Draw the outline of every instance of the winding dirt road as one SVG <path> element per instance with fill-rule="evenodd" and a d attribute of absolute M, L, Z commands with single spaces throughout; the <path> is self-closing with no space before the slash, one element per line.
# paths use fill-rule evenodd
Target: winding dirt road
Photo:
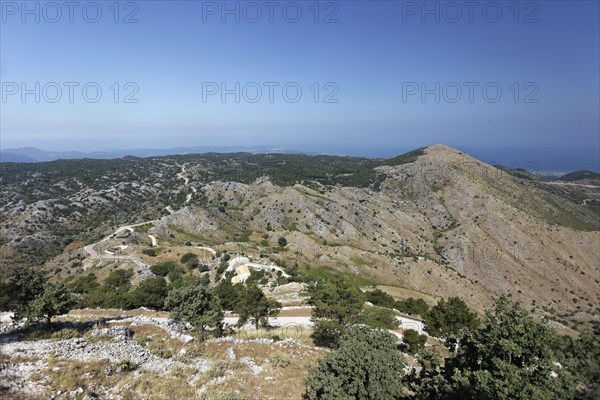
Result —
<path fill-rule="evenodd" d="M 133 228 L 149 224 L 155 224 L 158 220 L 152 220 L 133 224 L 125 225 L 118 228 L 111 234 L 105 237 L 99 241 L 85 246 L 84 250 L 92 260 L 129 260 L 141 268 L 149 268 L 149 265 L 145 263 L 138 257 L 130 255 L 119 255 L 107 250 L 103 254 L 99 254 L 95 248 L 98 244 L 102 243 L 114 238 L 125 231 L 134 232 Z M 184 185 L 188 187 L 189 179 L 185 175 L 185 166 L 181 166 L 182 171 L 177 174 L 177 178 L 184 180 Z M 153 235 L 147 234 L 147 237 L 151 239 L 152 247 L 158 246 L 158 239 Z M 201 247 L 199 246 L 195 248 L 210 252 L 213 256 L 216 255 L 216 250 L 209 247 Z M 193 193 L 189 193 L 186 199 L 186 203 L 190 201 L 193 195 L 197 192 L 196 188 L 191 187 Z M 171 214 L 176 213 L 170 205 L 164 208 Z M 86 269 L 92 264 L 87 262 L 83 269 Z"/>
<path fill-rule="evenodd" d="M 589 188 L 600 189 L 600 186 L 592 185 L 579 184 L 575 183 L 567 182 L 546 182 L 547 184 L 556 185 L 573 186 L 584 187 Z"/>
<path fill-rule="evenodd" d="M 181 172 L 177 174 L 177 178 L 185 180 L 184 181 L 184 185 L 187 186 L 189 185 L 189 178 L 184 175 L 186 171 L 185 170 L 185 166 L 181 166 L 182 171 Z M 193 193 L 189 193 L 187 194 L 185 202 L 186 204 L 190 202 L 193 196 L 193 195 L 197 193 L 197 191 L 195 187 L 191 187 L 191 189 Z"/>
<path fill-rule="evenodd" d="M 158 242 L 155 236 L 151 235 L 146 235 L 151 239 L 152 243 L 152 247 L 154 247 L 158 246 Z"/>

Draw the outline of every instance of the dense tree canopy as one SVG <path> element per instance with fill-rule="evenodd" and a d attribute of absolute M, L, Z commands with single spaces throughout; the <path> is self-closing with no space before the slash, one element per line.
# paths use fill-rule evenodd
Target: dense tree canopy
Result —
<path fill-rule="evenodd" d="M 457 297 L 452 297 L 447 300 L 442 299 L 425 314 L 425 328 L 430 335 L 442 338 L 460 338 L 465 331 L 476 328 L 479 324 L 479 320 L 476 314 L 470 311 L 468 307 L 464 301 Z"/>
<path fill-rule="evenodd" d="M 168 287 L 164 278 L 158 276 L 156 277 L 148 278 L 143 281 L 133 290 L 132 297 L 132 305 L 134 308 L 147 307 L 157 310 L 163 310 L 165 299 L 168 294 Z"/>
<path fill-rule="evenodd" d="M 156 264 L 150 267 L 152 273 L 159 276 L 163 276 L 163 277 L 167 276 L 175 271 L 177 271 L 181 272 L 181 268 L 176 262 L 170 261 L 166 261 L 168 262 L 164 262 Z"/>
<path fill-rule="evenodd" d="M 196 254 L 188 252 L 182 256 L 181 255 L 180 262 L 184 264 L 189 262 L 190 261 L 199 259 L 198 258 L 198 256 Z"/>
<path fill-rule="evenodd" d="M 320 360 L 315 368 L 310 370 L 306 382 L 307 388 L 304 396 L 306 400 L 348 400 L 352 399 L 365 400 L 399 399 L 402 395 L 402 388 L 401 379 L 404 366 L 403 357 L 396 347 L 394 336 L 384 331 L 355 326 L 346 330 L 339 340 L 339 348 Z"/>
<path fill-rule="evenodd" d="M 74 304 L 70 293 L 62 283 L 55 284 L 46 282 L 43 287 L 43 290 L 30 301 L 28 303 L 25 315 L 30 319 L 44 319 L 50 328 L 52 318 L 58 315 L 61 315 L 68 312 Z"/>
<path fill-rule="evenodd" d="M 415 353 L 423 349 L 427 340 L 427 335 L 419 334 L 416 330 L 408 329 L 403 331 L 403 342 L 406 346 L 407 352 L 411 353 Z"/>
<path fill-rule="evenodd" d="M 596 322 L 591 329 L 586 329 L 576 341 L 567 336 L 562 336 L 558 338 L 553 347 L 556 352 L 561 364 L 566 366 L 574 375 L 578 383 L 576 399 L 596 400 L 600 398 L 600 323 Z"/>
<path fill-rule="evenodd" d="M 238 326 L 243 326 L 246 322 L 251 321 L 254 325 L 256 329 L 268 326 L 268 318 L 276 316 L 279 312 L 281 308 L 281 304 L 274 300 L 268 298 L 258 286 L 254 285 L 250 285 L 246 287 L 242 285 L 236 285 L 240 290 L 238 301 L 234 310 L 239 314 Z"/>
<path fill-rule="evenodd" d="M 400 300 L 395 303 L 395 308 L 402 312 L 413 315 L 424 316 L 429 309 L 429 305 L 422 299 L 415 299 L 411 297 L 406 299 Z"/>
<path fill-rule="evenodd" d="M 204 337 L 207 328 L 212 328 L 221 333 L 223 326 L 223 321 L 224 315 L 217 297 L 214 295 L 212 290 L 207 285 L 198 284 L 196 285 L 189 285 L 170 291 L 165 301 L 165 308 L 169 310 L 173 318 L 189 323 Z"/>
<path fill-rule="evenodd" d="M 133 275 L 133 270 L 118 269 L 113 271 L 112 271 L 104 281 L 104 288 L 118 290 L 123 289 L 128 290 L 131 285 L 131 279 Z"/>
<path fill-rule="evenodd" d="M 87 294 L 99 287 L 99 285 L 96 274 L 91 273 L 79 277 L 73 282 L 72 289 L 74 293 L 83 294 Z"/>
<path fill-rule="evenodd" d="M 28 310 L 29 302 L 44 292 L 44 285 L 47 281 L 45 274 L 40 270 L 32 268 L 18 267 L 12 271 L 8 282 L 6 288 L 8 300 L 6 301 L 5 308 L 14 312 L 14 318 L 17 320 L 27 316 Z"/>
<path fill-rule="evenodd" d="M 50 327 L 52 318 L 67 312 L 70 310 L 74 303 L 71 298 L 71 294 L 62 283 L 50 283 L 42 271 L 34 268 L 16 268 L 12 272 L 8 283 L 4 284 L 5 296 L 7 297 L 3 301 L 3 309 L 14 311 L 14 319 L 19 320 L 26 317 L 30 321 L 39 319 L 43 319 Z"/>
<path fill-rule="evenodd" d="M 366 293 L 366 300 L 377 306 L 390 308 L 394 308 L 395 305 L 395 301 L 393 297 L 379 289 L 375 289 Z"/>
<path fill-rule="evenodd" d="M 284 237 L 279 237 L 278 240 L 278 245 L 283 248 L 283 247 L 287 246 L 288 243 L 286 238 Z"/>
<path fill-rule="evenodd" d="M 499 299 L 494 310 L 487 313 L 484 326 L 468 331 L 462 339 L 456 357 L 446 359 L 446 366 L 438 373 L 432 373 L 424 378 L 418 378 L 414 386 L 417 399 L 426 400 L 442 399 L 457 400 L 561 400 L 573 398 L 573 381 L 570 373 L 555 362 L 557 358 L 550 345 L 555 339 L 554 332 L 541 323 L 534 321 L 531 315 L 516 303 L 511 303 L 504 297 Z"/>
<path fill-rule="evenodd" d="M 585 386 L 580 392 L 581 398 L 594 399 L 600 399 L 600 323 L 596 322 L 593 328 L 584 332 L 579 339 L 574 344 L 572 356 L 575 361 L 572 365 L 578 379 Z"/>
<path fill-rule="evenodd" d="M 220 281 L 218 285 L 214 288 L 214 292 L 218 296 L 222 309 L 228 311 L 234 311 L 239 301 L 240 289 L 232 284 L 230 278 L 227 278 Z M 241 284 L 236 284 L 239 285 L 241 286 Z"/>
<path fill-rule="evenodd" d="M 399 325 L 399 321 L 396 317 L 394 311 L 390 309 L 382 307 L 367 307 L 362 310 L 357 319 L 357 322 L 367 325 L 372 328 L 387 329 L 396 329 Z"/>
<path fill-rule="evenodd" d="M 308 287 L 307 291 L 309 295 L 309 302 L 313 307 L 311 319 L 314 325 L 313 338 L 316 344 L 327 346 L 335 347 L 339 336 L 344 332 L 347 327 L 357 322 L 365 300 L 365 295 L 358 287 L 351 285 L 345 278 L 341 278 L 333 280 L 326 279 L 311 283 Z"/>

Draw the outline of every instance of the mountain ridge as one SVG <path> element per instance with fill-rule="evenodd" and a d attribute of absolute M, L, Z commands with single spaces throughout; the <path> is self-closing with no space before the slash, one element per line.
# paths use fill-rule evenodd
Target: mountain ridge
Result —
<path fill-rule="evenodd" d="M 600 239 L 598 218 L 577 187 L 553 185 L 508 173 L 445 145 L 433 145 L 396 157 L 378 160 L 330 156 L 229 154 L 188 155 L 121 160 L 117 169 L 115 161 L 93 160 L 104 168 L 89 176 L 74 172 L 68 175 L 25 172 L 2 193 L 1 218 L 7 222 L 0 230 L 0 248 L 10 262 L 40 262 L 64 278 L 82 273 L 81 264 L 88 262 L 82 245 L 100 239 L 120 225 L 156 220 L 148 232 L 167 249 L 191 241 L 199 245 L 220 246 L 258 256 L 265 254 L 281 263 L 298 264 L 300 268 L 328 268 L 367 279 L 378 284 L 405 288 L 411 292 L 445 297 L 459 295 L 480 312 L 500 294 L 507 293 L 543 315 L 573 326 L 598 317 L 598 246 Z M 127 240 L 144 262 L 154 262 L 140 251 L 151 247 L 149 240 L 135 234 Z M 284 235 L 289 244 L 284 251 L 277 250 L 276 239 Z M 36 261 L 26 258 L 45 248 Z"/>

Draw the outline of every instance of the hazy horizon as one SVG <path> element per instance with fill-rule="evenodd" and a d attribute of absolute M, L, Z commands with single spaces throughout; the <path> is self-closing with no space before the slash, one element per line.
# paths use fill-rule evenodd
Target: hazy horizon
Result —
<path fill-rule="evenodd" d="M 329 146 L 321 148 L 300 145 L 296 147 L 285 148 L 258 144 L 254 146 L 204 146 L 150 147 L 141 146 L 133 148 L 100 148 L 88 151 L 75 149 L 48 149 L 32 146 L 24 147 L 62 155 L 69 153 L 80 153 L 87 157 L 96 158 L 103 154 L 113 155 L 105 158 L 117 158 L 128 155 L 143 157 L 162 156 L 214 152 L 219 153 L 240 152 L 263 153 L 297 153 L 311 155 L 327 155 L 378 158 L 386 158 L 402 154 L 420 147 L 426 147 L 434 143 L 416 147 L 402 146 L 375 147 Z M 508 146 L 452 146 L 445 143 L 440 143 L 453 147 L 487 163 L 528 170 L 530 172 L 553 172 L 566 173 L 579 170 L 589 170 L 600 173 L 600 156 L 594 149 L 578 148 L 524 147 Z M 0 150 L 17 154 L 20 147 Z"/>

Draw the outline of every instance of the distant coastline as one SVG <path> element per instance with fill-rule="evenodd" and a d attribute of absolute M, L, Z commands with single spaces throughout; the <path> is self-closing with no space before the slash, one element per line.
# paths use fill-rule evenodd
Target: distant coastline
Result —
<path fill-rule="evenodd" d="M 244 152 L 266 154 L 271 153 L 348 156 L 374 158 L 385 158 L 395 156 L 413 150 L 419 146 L 378 147 L 374 146 L 343 146 L 335 145 L 291 146 L 287 148 L 282 146 L 208 146 L 178 147 L 166 149 L 118 149 L 87 152 L 79 151 L 49 151 L 32 147 L 9 149 L 0 149 L 0 162 L 28 163 L 45 162 L 61 159 L 112 159 L 132 156 L 144 158 L 149 157 L 213 152 L 220 153 Z M 591 148 L 560 148 L 528 147 L 460 146 L 454 147 L 480 160 L 492 165 L 500 165 L 514 169 L 523 169 L 529 172 L 545 176 L 559 176 L 573 171 L 584 170 L 600 172 L 600 155 Z"/>

